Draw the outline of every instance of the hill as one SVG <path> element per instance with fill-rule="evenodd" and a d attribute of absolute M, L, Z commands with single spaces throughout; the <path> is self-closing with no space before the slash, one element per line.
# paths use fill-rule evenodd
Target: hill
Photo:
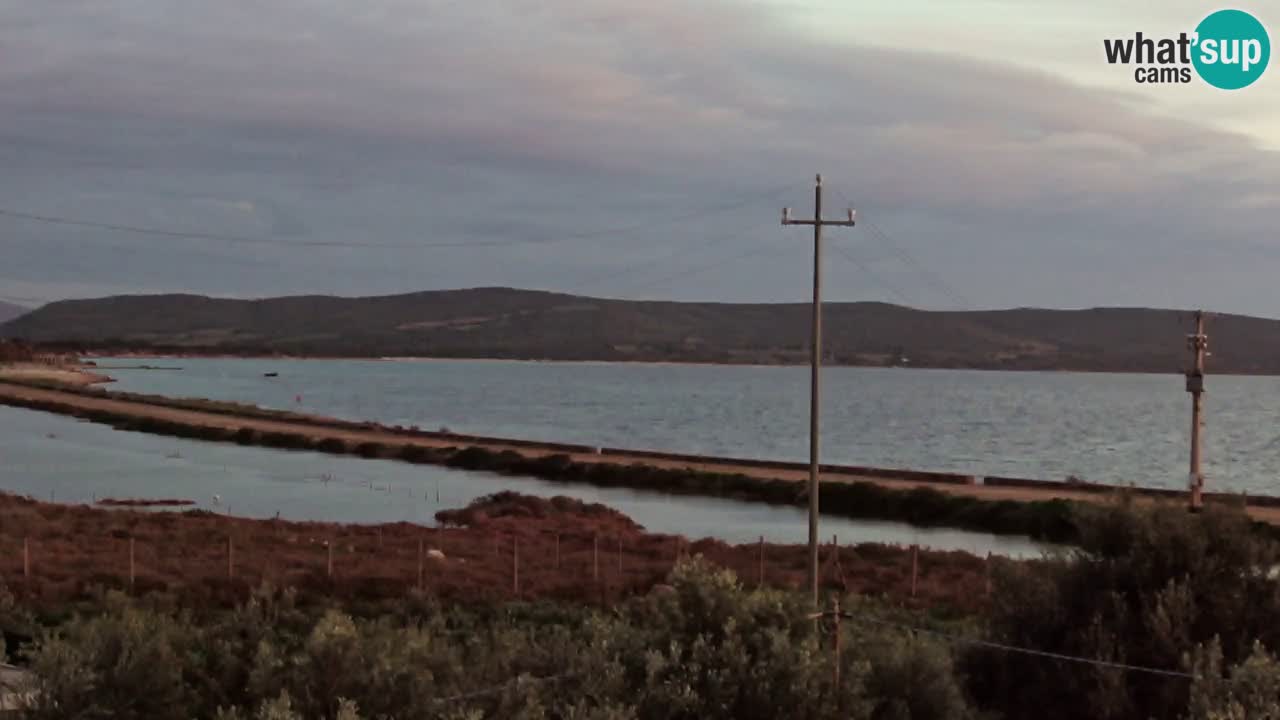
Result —
<path fill-rule="evenodd" d="M 807 304 L 735 304 L 612 300 L 506 288 L 480 288 L 358 298 L 305 296 L 252 300 L 219 299 L 190 295 L 123 296 L 55 302 L 0 326 L 0 335 L 82 350 L 143 350 L 189 353 L 266 354 L 367 357 L 396 356 L 467 357 L 576 360 L 801 363 L 807 356 L 809 309 Z M 1007 369 L 1056 369 L 1178 372 L 1186 357 L 1183 339 L 1191 324 L 1186 311 L 1137 308 L 1070 310 L 925 311 L 881 303 L 828 303 L 824 316 L 827 361 L 840 364 L 889 366 L 905 355 L 913 366 Z M 1236 315 L 1217 315 L 1211 321 L 1213 372 L 1280 374 L 1280 321 Z"/>
<path fill-rule="evenodd" d="M 29 308 L 13 304 L 0 301 L 0 323 L 4 323 L 29 312 Z"/>

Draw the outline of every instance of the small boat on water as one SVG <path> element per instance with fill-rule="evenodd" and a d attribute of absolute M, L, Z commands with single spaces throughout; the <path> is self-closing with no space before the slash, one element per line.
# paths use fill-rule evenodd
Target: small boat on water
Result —
<path fill-rule="evenodd" d="M 263 377 L 276 377 L 278 376 L 278 372 L 265 372 L 267 373 L 263 373 Z"/>

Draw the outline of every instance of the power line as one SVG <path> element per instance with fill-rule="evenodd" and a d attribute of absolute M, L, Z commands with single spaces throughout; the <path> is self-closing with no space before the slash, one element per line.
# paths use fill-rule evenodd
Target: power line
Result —
<path fill-rule="evenodd" d="M 352 241 L 292 240 L 196 231 L 182 231 L 32 213 L 8 209 L 0 209 L 1 216 L 48 224 L 55 224 L 177 239 L 204 240 L 237 244 L 264 245 L 283 247 L 381 248 L 392 249 L 511 247 L 525 245 L 548 244 L 562 241 L 592 239 L 614 235 L 624 235 L 737 209 L 780 194 L 795 187 L 795 182 L 787 185 L 752 194 L 729 203 L 692 210 L 688 212 L 644 223 L 577 233 L 561 233 L 538 237 L 502 240 L 465 240 L 430 242 L 365 243 Z"/>
<path fill-rule="evenodd" d="M 843 613 L 842 617 L 867 624 L 889 627 L 900 630 L 929 635 L 956 644 L 963 644 L 1031 656 L 1089 665 L 1131 672 L 1187 679 L 1197 679 L 1195 675 L 1187 672 L 1125 663 L 1040 650 L 955 635 L 934 630 L 872 617 Z"/>
<path fill-rule="evenodd" d="M 634 292 L 651 288 L 673 280 L 698 274 L 736 262 L 777 250 L 777 246 L 772 244 L 764 244 L 735 254 L 725 258 L 717 259 L 662 276 L 637 286 L 633 285 L 628 288 L 630 292 Z"/>
<path fill-rule="evenodd" d="M 961 308 L 971 308 L 976 306 L 948 283 L 939 275 L 931 270 L 922 263 L 904 246 L 898 242 L 872 221 L 866 220 L 864 216 L 860 221 L 860 225 L 866 228 L 872 235 L 890 248 L 891 252 L 926 278 L 934 287 Z M 838 189 L 836 191 L 848 205 L 853 206 L 848 196 Z"/>
<path fill-rule="evenodd" d="M 673 248 L 668 252 L 657 258 L 653 258 L 592 276 L 581 282 L 574 284 L 567 292 L 576 293 L 595 285 L 637 272 L 643 272 L 645 268 L 654 267 L 680 256 L 686 255 L 718 247 L 728 241 L 740 238 L 745 231 L 738 230 L 721 235 L 698 245 L 680 245 Z"/>
<path fill-rule="evenodd" d="M 555 681 L 575 677 L 585 673 L 574 672 L 540 677 L 527 677 L 523 675 L 518 675 L 500 684 L 476 691 L 438 698 L 431 701 L 432 704 L 446 704 L 465 701 L 487 697 L 504 693 L 514 685 L 518 688 L 521 684 L 528 683 L 535 684 Z"/>
<path fill-rule="evenodd" d="M 860 270 L 876 284 L 888 292 L 904 306 L 911 306 L 911 302 L 898 290 L 881 277 L 846 248 L 839 245 L 833 245 L 837 252 L 847 261 Z"/>
<path fill-rule="evenodd" d="M 912 266 L 919 272 L 931 280 L 935 287 L 945 294 L 955 303 L 961 307 L 974 307 L 968 299 L 956 290 L 940 276 L 925 266 L 911 253 L 903 246 L 898 243 L 873 222 L 864 220 L 865 227 L 875 236 L 888 244 L 895 253 L 908 264 Z"/>
<path fill-rule="evenodd" d="M 106 230 L 111 231 L 183 239 L 208 240 L 246 244 L 318 247 L 369 247 L 369 244 L 338 241 L 285 241 L 266 238 L 232 235 L 215 233 L 176 231 L 68 218 L 59 216 L 42 215 L 5 209 L 0 209 L 0 215 L 29 221 Z M 395 245 L 387 244 L 380 247 L 411 247 L 408 245 Z"/>

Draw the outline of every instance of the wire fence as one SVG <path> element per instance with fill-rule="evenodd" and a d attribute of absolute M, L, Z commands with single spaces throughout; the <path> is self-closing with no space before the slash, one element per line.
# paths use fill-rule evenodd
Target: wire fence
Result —
<path fill-rule="evenodd" d="M 0 582 L 20 596 L 50 599 L 76 597 L 95 587 L 142 593 L 153 591 L 198 593 L 227 602 L 254 585 L 294 587 L 305 593 L 343 597 L 393 598 L 415 593 L 450 598 L 549 598 L 609 602 L 663 583 L 681 558 L 695 555 L 734 572 L 746 587 L 801 588 L 808 564 L 805 545 L 769 545 L 762 536 L 753 543 L 734 545 L 710 538 L 691 542 L 680 536 L 650 534 L 612 520 L 555 529 L 531 527 L 521 518 L 501 519 L 468 527 L 425 527 L 411 524 L 355 525 L 238 519 L 202 511 L 179 514 L 121 510 L 106 512 L 86 507 L 20 501 L 27 505 L 11 511 L 0 533 Z M 886 595 L 908 603 L 974 607 L 988 592 L 992 560 L 963 553 L 920 550 L 920 546 L 845 545 L 835 537 L 822 547 L 824 584 L 829 588 Z"/>

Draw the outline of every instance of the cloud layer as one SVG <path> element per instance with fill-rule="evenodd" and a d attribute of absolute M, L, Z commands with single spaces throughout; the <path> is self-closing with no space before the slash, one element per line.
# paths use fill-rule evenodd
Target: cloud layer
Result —
<path fill-rule="evenodd" d="M 804 298 L 807 246 L 776 226 L 779 205 L 808 206 L 807 180 L 819 169 L 830 179 L 832 204 L 852 203 L 898 244 L 861 230 L 833 235 L 872 275 L 834 255 L 830 271 L 836 297 L 897 299 L 928 306 L 1151 304 L 1212 307 L 1280 316 L 1280 299 L 1270 285 L 1279 261 L 1266 231 L 1280 204 L 1280 164 L 1252 138 L 1159 113 L 1141 95 L 1079 86 L 1046 72 L 949 54 L 825 41 L 780 22 L 784 8 L 728 3 L 516 0 L 506 3 L 293 0 L 188 4 L 141 0 L 111 4 L 73 1 L 0 6 L 0 147 L 2 208 L 121 223 L 276 238 L 280 247 L 133 236 L 0 218 L 0 295 L 170 289 L 256 296 L 289 292 L 373 293 L 436 287 L 506 284 L 634 296 L 748 300 Z M 399 247 L 295 248 L 298 240 L 337 240 Z M 417 242 L 474 242 L 477 247 L 412 249 Z M 505 249 L 479 245 L 521 239 L 550 240 Z"/>

